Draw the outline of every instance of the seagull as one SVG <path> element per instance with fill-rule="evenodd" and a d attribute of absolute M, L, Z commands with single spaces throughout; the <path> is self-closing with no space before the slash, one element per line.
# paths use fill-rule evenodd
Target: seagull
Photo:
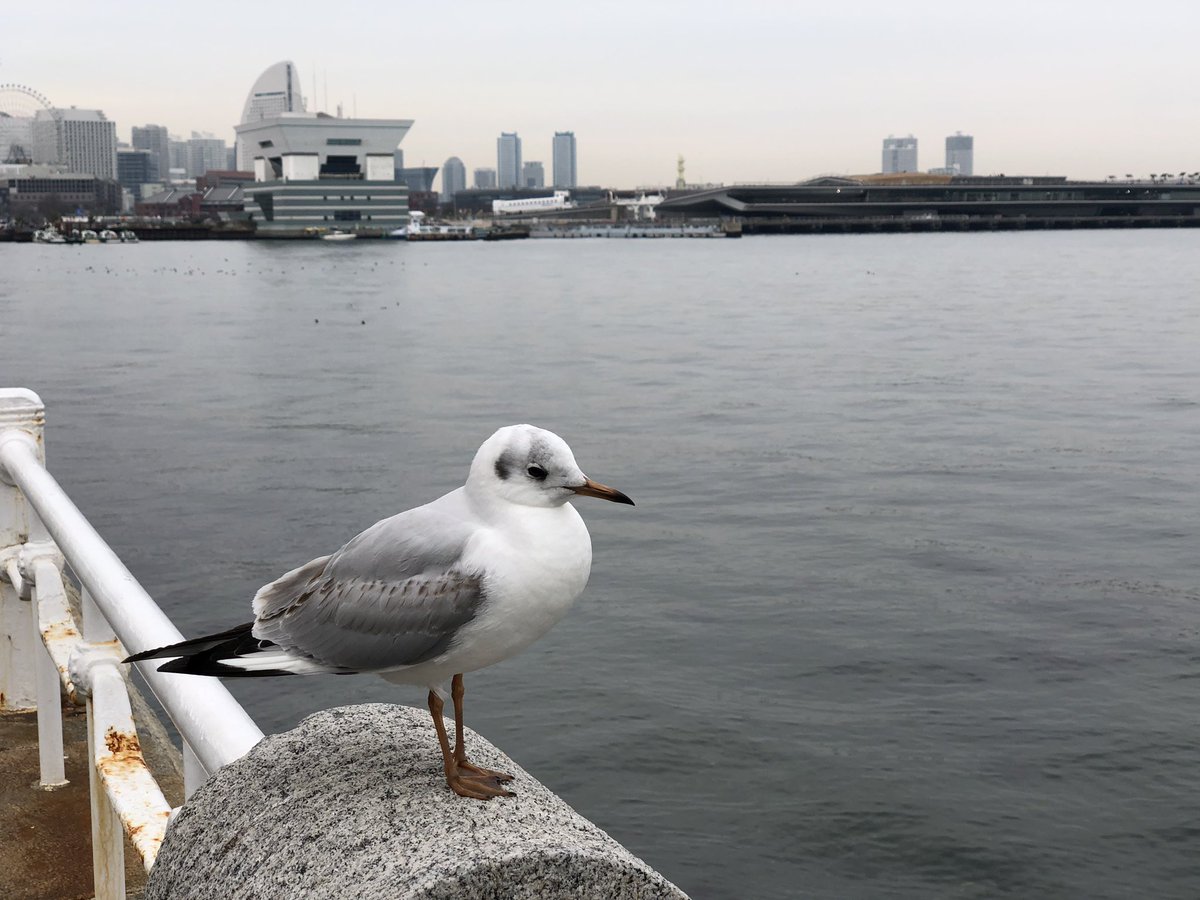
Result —
<path fill-rule="evenodd" d="M 227 631 L 133 654 L 125 662 L 171 658 L 157 669 L 162 672 L 235 677 L 285 675 L 375 673 L 392 683 L 426 686 L 448 786 L 460 796 L 482 800 L 514 794 L 501 786 L 513 776 L 472 764 L 466 754 L 463 729 L 464 675 L 517 655 L 541 637 L 564 616 L 587 584 L 592 556 L 590 533 L 569 500 L 580 495 L 633 505 L 626 494 L 586 477 L 566 441 L 550 431 L 523 424 L 503 427 L 486 440 L 475 455 L 465 484 L 433 501 L 379 521 L 332 554 L 312 560 L 259 589 L 253 599 L 254 621 Z M 457 741 L 452 749 L 442 716 L 449 680 Z"/>

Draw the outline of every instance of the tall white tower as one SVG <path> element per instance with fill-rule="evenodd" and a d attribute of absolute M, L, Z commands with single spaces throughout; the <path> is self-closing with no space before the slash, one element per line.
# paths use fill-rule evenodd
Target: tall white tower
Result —
<path fill-rule="evenodd" d="M 553 139 L 552 156 L 552 168 L 553 186 L 557 188 L 574 188 L 578 185 L 576 146 L 576 140 L 573 132 L 556 132 Z"/>

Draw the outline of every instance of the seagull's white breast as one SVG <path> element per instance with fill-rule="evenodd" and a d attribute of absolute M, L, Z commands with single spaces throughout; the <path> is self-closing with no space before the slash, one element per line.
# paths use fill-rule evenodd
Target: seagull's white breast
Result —
<path fill-rule="evenodd" d="M 591 566 L 591 540 L 585 524 L 573 506 L 567 504 L 554 508 L 510 507 L 493 527 L 481 528 L 469 543 L 463 558 L 464 568 L 483 572 L 487 598 L 475 619 L 463 626 L 444 655 L 414 668 L 444 670 L 442 678 L 483 668 L 518 654 L 543 635 L 563 617 L 586 586 Z"/>
<path fill-rule="evenodd" d="M 464 626 L 447 655 L 471 664 L 469 670 L 485 667 L 522 651 L 548 631 L 565 615 L 587 584 L 591 562 L 591 541 L 585 524 L 574 507 L 568 504 L 555 508 L 518 507 L 511 510 L 503 527 L 482 530 L 465 556 L 464 562 L 475 563 L 485 574 L 484 582 L 488 598 L 476 619 Z"/>

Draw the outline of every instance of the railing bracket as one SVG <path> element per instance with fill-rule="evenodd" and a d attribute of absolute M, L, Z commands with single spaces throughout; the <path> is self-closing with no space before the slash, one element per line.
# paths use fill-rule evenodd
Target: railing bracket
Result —
<path fill-rule="evenodd" d="M 95 666 L 102 664 L 112 664 L 119 672 L 123 653 L 116 639 L 108 642 L 96 644 L 79 644 L 71 654 L 68 665 L 68 674 L 79 698 L 85 700 L 91 697 L 93 680 L 92 673 Z"/>

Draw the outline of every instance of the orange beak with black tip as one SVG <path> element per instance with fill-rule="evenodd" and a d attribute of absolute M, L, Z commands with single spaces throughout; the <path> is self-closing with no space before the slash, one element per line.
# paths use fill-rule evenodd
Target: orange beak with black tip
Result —
<path fill-rule="evenodd" d="M 615 489 L 592 480 L 588 477 L 582 485 L 570 489 L 578 495 L 594 497 L 628 505 L 635 505 L 633 500 L 623 493 Z"/>

